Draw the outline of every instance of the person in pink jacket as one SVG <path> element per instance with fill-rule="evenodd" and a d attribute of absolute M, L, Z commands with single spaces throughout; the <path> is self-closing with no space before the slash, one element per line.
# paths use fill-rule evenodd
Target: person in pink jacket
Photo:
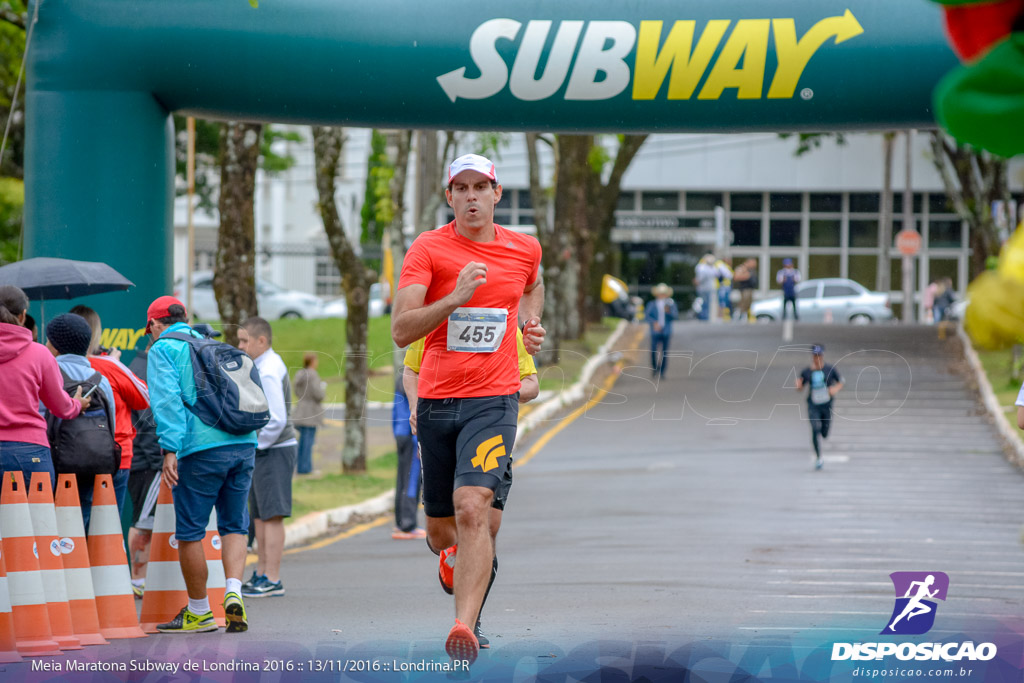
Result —
<path fill-rule="evenodd" d="M 40 401 L 53 413 L 63 419 L 75 418 L 91 403 L 90 399 L 81 397 L 81 387 L 71 397 L 63 390 L 63 380 L 55 358 L 46 347 L 33 341 L 31 332 L 23 326 L 27 314 L 28 298 L 21 289 L 10 285 L 0 286 L 0 375 L 3 379 L 4 398 L 0 403 L 0 471 L 22 471 L 27 485 L 33 471 L 49 472 L 52 484 L 56 482 L 46 430 L 46 422 L 39 408 Z"/>

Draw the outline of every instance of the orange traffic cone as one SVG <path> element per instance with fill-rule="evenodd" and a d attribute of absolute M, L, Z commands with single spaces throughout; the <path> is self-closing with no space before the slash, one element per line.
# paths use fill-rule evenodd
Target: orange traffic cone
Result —
<path fill-rule="evenodd" d="M 111 475 L 97 475 L 95 481 L 88 547 L 101 634 L 107 638 L 130 638 L 145 637 L 145 633 L 139 628 L 121 527 Z"/>
<path fill-rule="evenodd" d="M 8 582 L 18 652 L 25 656 L 59 655 L 61 650 L 51 634 L 49 615 L 45 598 L 36 545 L 22 471 L 12 471 L 3 473 L 3 484 L 0 496 L 0 531 L 3 535 L 2 544 L 5 563 L 9 567 Z"/>
<path fill-rule="evenodd" d="M 154 633 L 158 624 L 171 621 L 188 599 L 184 579 L 180 567 L 177 549 L 177 541 L 174 535 L 176 522 L 172 493 L 166 483 L 162 481 L 160 487 L 156 509 L 146 579 L 146 586 L 142 601 L 140 620 L 142 629 L 148 633 Z"/>
<path fill-rule="evenodd" d="M 189 600 L 180 566 L 177 540 L 175 536 L 176 520 L 171 489 L 161 481 L 155 516 L 146 581 L 146 589 L 143 596 L 140 620 L 143 629 L 148 633 L 156 632 L 156 626 L 171 620 Z M 216 512 L 214 511 L 209 522 L 203 544 L 208 570 L 207 589 L 211 610 L 218 625 L 222 627 L 226 624 L 223 603 L 226 587 L 226 581 L 221 558 L 221 541 L 217 528 Z"/>
<path fill-rule="evenodd" d="M 208 568 L 207 591 L 212 613 L 219 626 L 224 627 L 226 622 L 223 604 L 226 591 L 226 578 L 222 558 L 222 541 L 217 526 L 217 516 L 215 508 L 211 514 L 203 544 L 204 552 Z"/>
<path fill-rule="evenodd" d="M 24 661 L 17 650 L 17 646 L 12 609 L 9 593 L 8 582 L 2 550 L 2 540 L 0 540 L 0 663 L 14 663 Z"/>
<path fill-rule="evenodd" d="M 59 536 L 72 621 L 75 634 L 84 645 L 98 645 L 109 643 L 101 636 L 87 544 L 84 529 L 76 476 L 62 473 L 58 478 L 55 509 L 57 532 Z"/>
<path fill-rule="evenodd" d="M 81 641 L 74 635 L 59 538 L 57 534 L 51 479 L 49 472 L 33 472 L 29 488 L 28 507 L 36 542 L 40 569 L 42 574 L 44 592 L 49 614 L 52 635 L 62 650 L 82 648 Z"/>

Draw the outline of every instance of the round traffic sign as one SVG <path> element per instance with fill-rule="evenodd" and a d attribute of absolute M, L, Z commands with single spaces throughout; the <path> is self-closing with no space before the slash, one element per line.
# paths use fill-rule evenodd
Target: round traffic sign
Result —
<path fill-rule="evenodd" d="M 914 256 L 920 251 L 921 245 L 921 237 L 919 233 L 913 230 L 902 230 L 897 234 L 896 245 L 901 254 L 908 256 Z"/>

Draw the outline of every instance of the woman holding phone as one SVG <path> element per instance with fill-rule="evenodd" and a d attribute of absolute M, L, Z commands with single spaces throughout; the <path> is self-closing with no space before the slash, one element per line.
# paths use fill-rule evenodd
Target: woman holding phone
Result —
<path fill-rule="evenodd" d="M 28 485 L 32 472 L 48 472 L 54 485 L 56 480 L 46 432 L 46 422 L 39 410 L 40 401 L 53 413 L 63 419 L 72 419 L 90 405 L 90 399 L 83 397 L 80 388 L 73 397 L 64 392 L 61 374 L 54 356 L 43 346 L 33 341 L 31 331 L 23 326 L 27 316 L 28 298 L 20 288 L 9 285 L 0 286 L 0 377 L 4 378 L 4 400 L 0 401 L 0 472 L 21 471 Z"/>

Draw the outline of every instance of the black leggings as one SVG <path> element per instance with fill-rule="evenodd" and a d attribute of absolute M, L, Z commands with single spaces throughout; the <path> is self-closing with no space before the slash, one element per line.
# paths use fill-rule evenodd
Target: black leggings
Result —
<path fill-rule="evenodd" d="M 830 428 L 832 414 L 831 407 L 831 402 L 823 405 L 808 404 L 808 413 L 812 431 L 812 442 L 816 455 L 820 457 L 821 453 L 819 436 L 827 439 Z"/>

